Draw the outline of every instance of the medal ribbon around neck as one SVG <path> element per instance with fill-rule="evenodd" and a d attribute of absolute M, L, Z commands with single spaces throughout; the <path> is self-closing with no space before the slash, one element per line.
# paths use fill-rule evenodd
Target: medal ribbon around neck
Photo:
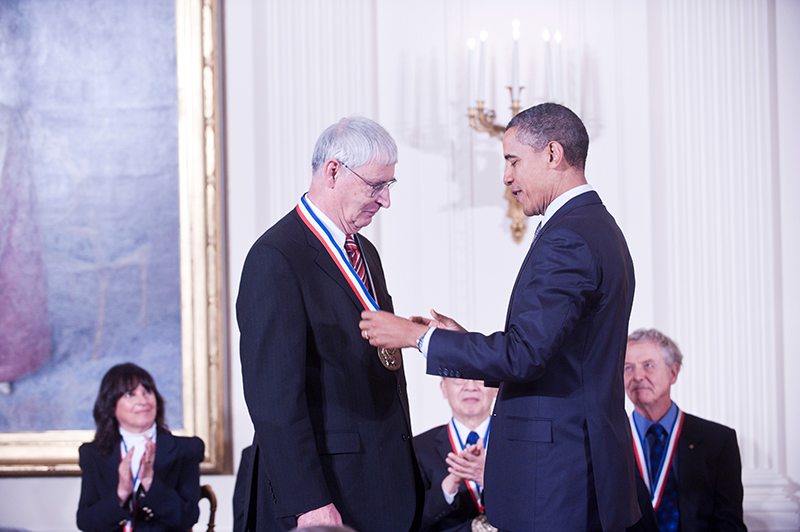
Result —
<path fill-rule="evenodd" d="M 464 450 L 465 446 L 461 439 L 453 417 L 448 425 L 448 434 L 451 446 L 453 450 L 456 454 Z M 482 514 L 484 511 L 484 507 L 480 502 L 480 490 L 478 484 L 473 481 L 465 481 L 469 492 L 474 503 Z M 487 429 L 483 444 L 484 450 L 485 450 L 491 425 L 491 419 L 487 428 Z"/>
<path fill-rule="evenodd" d="M 684 419 L 684 413 L 679 409 L 671 431 L 665 453 L 659 468 L 656 481 L 655 486 L 651 486 L 647 465 L 643 449 L 643 443 L 640 439 L 633 415 L 629 418 L 632 431 L 635 454 L 640 473 L 647 487 L 651 494 L 651 503 L 654 510 L 657 509 L 661 499 L 677 448 L 677 443 L 682 427 Z"/>
<path fill-rule="evenodd" d="M 296 211 L 304 222 L 324 246 L 366 310 L 381 310 L 355 271 L 349 260 L 345 255 L 343 249 L 336 243 L 331 234 L 309 206 L 304 195 L 297 206 Z"/>

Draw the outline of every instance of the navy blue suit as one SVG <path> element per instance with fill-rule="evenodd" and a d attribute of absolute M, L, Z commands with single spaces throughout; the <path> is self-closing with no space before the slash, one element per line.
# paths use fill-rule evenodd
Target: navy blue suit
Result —
<path fill-rule="evenodd" d="M 677 444 L 677 470 L 678 502 L 680 530 L 687 532 L 742 532 L 747 530 L 743 520 L 743 489 L 741 477 L 741 461 L 735 430 L 685 413 L 684 423 Z M 650 494 L 641 476 L 637 474 L 637 486 L 642 518 L 635 526 L 628 528 L 629 532 L 660 532 L 650 500 Z"/>
<path fill-rule="evenodd" d="M 634 293 L 633 264 L 623 235 L 595 192 L 586 192 L 566 202 L 543 227 L 523 263 L 511 295 L 505 330 L 491 335 L 435 330 L 430 339 L 427 362 L 427 373 L 501 382 L 492 419 L 492 445 L 486 461 L 484 502 L 489 523 L 501 529 L 526 532 L 598 530 L 620 530 L 638 521 L 633 448 L 624 403 L 623 369 L 629 317 Z"/>
<path fill-rule="evenodd" d="M 197 522 L 199 515 L 198 503 L 200 498 L 199 465 L 204 456 L 204 445 L 202 439 L 195 437 L 177 437 L 167 432 L 157 431 L 153 482 L 148 492 L 139 498 L 138 510 L 134 530 L 146 532 L 183 532 L 190 529 Z M 77 519 L 77 527 L 84 532 L 109 532 L 122 530 L 122 523 L 132 518 L 132 513 L 119 505 L 117 493 L 121 455 L 118 443 L 109 455 L 99 455 L 95 442 L 82 444 L 79 450 L 82 475 L 81 491 Z"/>
<path fill-rule="evenodd" d="M 253 465 L 240 473 L 244 478 L 246 530 L 287 531 L 296 525 L 295 515 L 334 503 L 346 524 L 361 532 L 405 532 L 417 528 L 421 514 L 423 489 L 413 449 L 404 371 L 390 371 L 380 363 L 376 349 L 360 336 L 359 322 L 363 307 L 323 245 L 293 210 L 262 235 L 251 248 L 244 265 L 236 308 L 241 337 L 240 350 L 245 398 L 255 430 Z M 371 273 L 377 300 L 382 310 L 393 311 L 377 249 L 366 239 L 359 237 L 361 251 Z"/>

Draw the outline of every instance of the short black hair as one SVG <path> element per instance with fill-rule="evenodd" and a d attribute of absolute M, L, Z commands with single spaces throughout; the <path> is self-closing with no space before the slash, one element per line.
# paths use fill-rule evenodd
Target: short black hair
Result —
<path fill-rule="evenodd" d="M 585 126 L 581 120 L 573 111 L 562 105 L 554 103 L 543 103 L 525 110 L 513 117 L 506 128 L 506 132 L 512 128 L 517 128 L 515 134 L 517 141 L 530 146 L 537 152 L 541 152 L 551 141 L 557 141 L 563 148 L 565 158 L 568 164 L 581 170 L 585 170 L 585 163 L 588 151 L 589 139 Z"/>

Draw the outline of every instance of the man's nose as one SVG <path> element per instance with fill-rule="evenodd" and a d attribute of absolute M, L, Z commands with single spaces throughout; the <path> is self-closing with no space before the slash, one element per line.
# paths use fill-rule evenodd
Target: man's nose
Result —
<path fill-rule="evenodd" d="M 376 200 L 379 205 L 387 210 L 391 204 L 390 193 L 390 189 L 386 188 L 376 195 Z"/>
<path fill-rule="evenodd" d="M 503 182 L 506 186 L 510 186 L 513 181 L 513 177 L 512 172 L 510 165 L 505 169 L 503 177 Z"/>

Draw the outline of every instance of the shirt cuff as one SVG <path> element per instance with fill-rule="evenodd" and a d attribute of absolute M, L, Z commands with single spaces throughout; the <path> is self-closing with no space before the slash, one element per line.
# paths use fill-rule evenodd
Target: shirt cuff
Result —
<path fill-rule="evenodd" d="M 428 348 L 429 344 L 432 333 L 437 329 L 434 327 L 430 327 L 423 336 L 422 342 L 420 347 L 420 351 L 427 360 Z"/>
<path fill-rule="evenodd" d="M 448 493 L 444 488 L 445 487 L 441 487 L 445 500 L 448 505 L 450 505 L 454 502 L 456 494 L 459 493 L 457 489 L 456 492 L 452 494 Z"/>

